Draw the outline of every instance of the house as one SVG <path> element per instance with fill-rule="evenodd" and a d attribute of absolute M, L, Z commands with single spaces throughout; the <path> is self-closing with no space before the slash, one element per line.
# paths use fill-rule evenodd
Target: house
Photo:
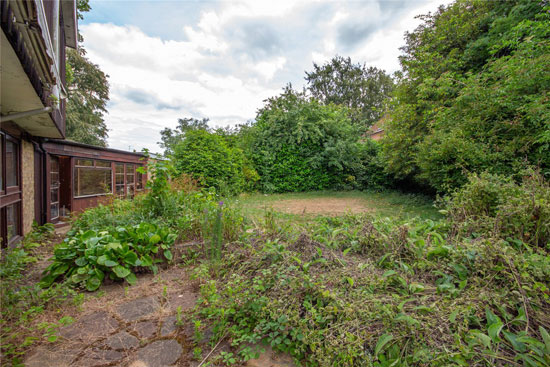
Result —
<path fill-rule="evenodd" d="M 65 136 L 65 102 L 67 95 L 65 79 L 65 47 L 77 48 L 77 29 L 76 0 L 0 0 L 1 45 L 0 136 L 0 245 L 4 247 L 16 242 L 31 229 L 34 221 L 40 224 L 59 221 L 64 214 L 80 211 L 101 201 L 110 193 L 130 196 L 143 188 L 144 176 L 135 169 L 144 163 L 142 154 L 95 147 L 63 140 Z"/>
<path fill-rule="evenodd" d="M 381 139 L 384 135 L 384 122 L 386 121 L 387 115 L 384 115 L 381 119 L 374 123 L 369 129 L 367 133 L 370 138 L 377 141 Z"/>

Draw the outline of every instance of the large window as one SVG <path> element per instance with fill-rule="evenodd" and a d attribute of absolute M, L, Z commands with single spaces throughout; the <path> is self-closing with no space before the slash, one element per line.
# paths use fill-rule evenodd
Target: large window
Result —
<path fill-rule="evenodd" d="M 112 171 L 110 162 L 104 161 L 85 159 L 77 159 L 75 164 L 74 183 L 74 196 L 77 197 L 101 195 L 107 194 L 112 192 Z"/>
<path fill-rule="evenodd" d="M 131 164 L 126 164 L 126 180 L 127 196 L 129 197 L 133 197 L 134 193 L 135 185 L 135 166 Z"/>
<path fill-rule="evenodd" d="M 60 185 L 59 174 L 59 158 L 52 156 L 50 159 L 50 220 L 57 219 L 59 216 L 59 198 L 60 194 L 59 189 Z"/>
<path fill-rule="evenodd" d="M 19 141 L 4 133 L 0 133 L 0 235 L 2 248 L 16 241 L 22 235 L 21 216 L 21 174 L 20 145 Z"/>
<path fill-rule="evenodd" d="M 125 188 L 124 190 L 125 177 L 124 164 L 120 163 L 116 163 L 115 168 L 115 192 L 117 196 L 122 197 L 124 196 Z"/>

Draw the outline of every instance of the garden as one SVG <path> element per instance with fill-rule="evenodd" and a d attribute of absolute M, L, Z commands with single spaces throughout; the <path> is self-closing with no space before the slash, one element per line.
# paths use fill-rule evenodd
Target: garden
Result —
<path fill-rule="evenodd" d="M 73 216 L 68 232 L 61 234 L 51 225 L 36 226 L 17 247 L 2 250 L 0 274 L 2 320 L 0 342 L 3 364 L 17 366 L 255 366 L 258 360 L 277 366 L 550 366 L 550 141 L 548 92 L 549 88 L 550 22 L 548 4 L 530 1 L 492 2 L 458 1 L 422 18 L 423 24 L 407 35 L 401 63 L 404 71 L 393 77 L 338 56 L 306 74 L 307 88 L 300 92 L 287 85 L 280 94 L 265 101 L 254 121 L 231 128 L 211 128 L 207 119 L 182 118 L 176 128 L 162 131 L 163 156 L 149 156 L 147 190 L 132 200 L 112 197 L 109 202 Z M 369 127 L 382 119 L 387 121 L 382 141 L 369 138 Z"/>

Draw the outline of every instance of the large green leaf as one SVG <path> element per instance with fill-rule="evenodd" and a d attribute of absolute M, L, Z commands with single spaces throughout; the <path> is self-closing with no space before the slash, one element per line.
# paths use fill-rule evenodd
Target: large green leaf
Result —
<path fill-rule="evenodd" d="M 133 285 L 137 282 L 137 278 L 134 273 L 131 273 L 125 277 L 125 280 L 131 285 Z"/>
<path fill-rule="evenodd" d="M 120 278 L 124 278 L 128 276 L 131 272 L 130 270 L 122 266 L 118 265 L 113 268 L 114 273 Z"/>
<path fill-rule="evenodd" d="M 89 291 L 94 291 L 98 289 L 101 284 L 101 280 L 102 281 L 99 277 L 95 276 L 93 276 L 88 279 L 86 283 L 86 289 Z"/>
<path fill-rule="evenodd" d="M 170 250 L 165 250 L 164 253 L 165 258 L 170 261 L 173 259 L 173 256 Z"/>
<path fill-rule="evenodd" d="M 162 240 L 161 239 L 160 235 L 156 234 L 154 234 L 154 235 L 150 237 L 149 242 L 149 243 L 153 245 L 158 243 Z"/>

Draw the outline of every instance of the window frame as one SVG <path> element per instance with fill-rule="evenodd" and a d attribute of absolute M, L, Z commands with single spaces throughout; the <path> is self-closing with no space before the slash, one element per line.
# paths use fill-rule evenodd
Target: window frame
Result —
<path fill-rule="evenodd" d="M 11 245 L 20 240 L 23 234 L 23 217 L 22 194 L 22 169 L 21 167 L 22 145 L 20 140 L 14 137 L 9 135 L 3 131 L 0 131 L 0 141 L 1 139 L 0 149 L 2 150 L 0 155 L 1 165 L 0 173 L 1 177 L 0 198 L 0 229 L 1 247 L 6 247 Z M 7 140 L 15 144 L 16 164 L 15 162 L 17 186 L 7 186 L 7 158 L 6 154 L 7 144 Z M 7 208 L 13 205 L 17 208 L 17 216 L 16 220 L 17 224 L 16 232 L 15 236 L 10 239 L 7 238 L 8 233 L 7 218 Z"/>
<path fill-rule="evenodd" d="M 113 182 L 113 178 L 114 180 L 112 161 L 101 159 L 76 158 L 74 162 L 73 169 L 73 198 L 75 199 L 88 198 L 92 197 L 112 195 L 114 187 Z M 94 170 L 109 171 L 111 172 L 110 183 L 110 191 L 102 193 L 82 195 L 77 195 L 77 186 L 76 182 L 77 178 L 77 172 L 78 168 L 85 168 Z M 78 165 L 78 160 L 91 160 L 93 165 Z M 97 161 L 108 162 L 110 166 L 97 166 L 96 163 Z"/>

